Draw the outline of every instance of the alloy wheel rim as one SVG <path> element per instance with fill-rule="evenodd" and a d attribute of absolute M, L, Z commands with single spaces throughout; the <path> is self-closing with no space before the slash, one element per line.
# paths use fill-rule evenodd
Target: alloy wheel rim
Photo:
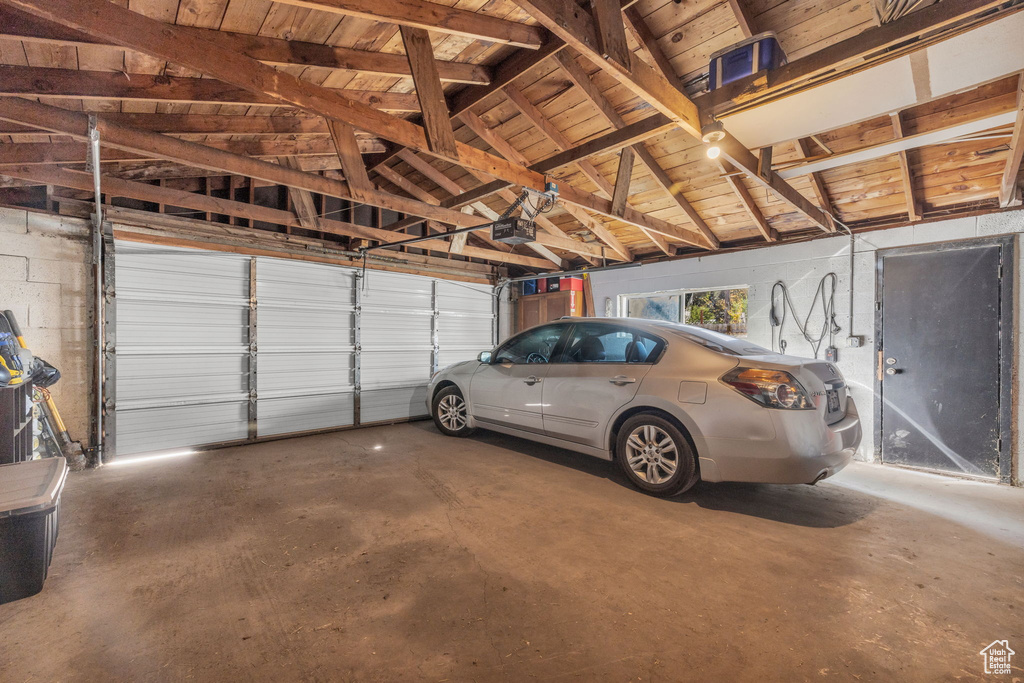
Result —
<path fill-rule="evenodd" d="M 658 426 L 649 424 L 639 426 L 631 432 L 626 441 L 626 461 L 632 472 L 643 481 L 649 484 L 664 484 L 675 474 L 679 466 L 679 453 L 675 443 L 671 436 Z"/>
<path fill-rule="evenodd" d="M 462 398 L 454 394 L 451 394 L 442 398 L 438 406 L 438 417 L 442 425 L 447 429 L 453 431 L 458 431 L 466 426 L 466 404 Z"/>

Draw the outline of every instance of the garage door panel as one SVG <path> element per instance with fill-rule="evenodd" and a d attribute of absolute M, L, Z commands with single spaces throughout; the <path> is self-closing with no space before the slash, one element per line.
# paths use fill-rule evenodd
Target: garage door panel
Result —
<path fill-rule="evenodd" d="M 302 394 L 321 391 L 354 391 L 354 359 L 352 351 L 331 353 L 319 352 L 300 353 L 288 352 L 261 352 L 258 356 L 258 379 L 259 393 L 261 397 L 270 392 L 288 391 L 297 394 Z"/>
<path fill-rule="evenodd" d="M 415 275 L 370 270 L 363 281 L 357 269 L 323 264 L 118 242 L 116 246 L 116 452 L 123 454 L 169 449 L 426 416 L 426 386 L 434 368 L 471 358 L 493 344 L 493 290 L 490 286 L 448 282 Z"/>
<path fill-rule="evenodd" d="M 152 403 L 170 403 L 182 401 L 200 394 L 243 394 L 247 392 L 248 360 L 240 354 L 174 355 L 119 355 L 117 361 L 116 394 L 119 406 L 126 406 L 130 403 L 144 401 Z"/>
<path fill-rule="evenodd" d="M 258 337 L 260 350 L 269 349 L 321 349 L 353 352 L 354 348 L 353 341 L 353 321 L 352 309 L 326 309 L 282 308 L 266 305 L 261 298 L 258 309 Z"/>
<path fill-rule="evenodd" d="M 384 421 L 406 419 L 427 415 L 426 402 L 426 384 L 386 389 L 364 390 L 361 395 L 360 411 L 361 415 L 361 423 L 365 424 Z"/>
<path fill-rule="evenodd" d="M 258 403 L 259 435 L 267 436 L 348 426 L 354 424 L 354 391 L 345 393 L 316 393 L 303 396 L 290 396 L 279 398 L 260 398 Z"/>
<path fill-rule="evenodd" d="M 247 403 L 243 401 L 189 405 L 118 411 L 117 418 L 117 454 L 123 455 L 205 445 L 246 439 L 247 433 Z"/>
<path fill-rule="evenodd" d="M 194 350 L 239 349 L 247 344 L 248 308 L 240 306 L 203 306 L 194 304 L 118 299 L 117 344 L 124 349 L 154 349 L 164 352 L 176 352 L 186 349 Z"/>
<path fill-rule="evenodd" d="M 354 271 L 334 266 L 261 257 L 256 260 L 257 340 L 257 436 L 267 436 L 347 426 L 355 422 Z"/>

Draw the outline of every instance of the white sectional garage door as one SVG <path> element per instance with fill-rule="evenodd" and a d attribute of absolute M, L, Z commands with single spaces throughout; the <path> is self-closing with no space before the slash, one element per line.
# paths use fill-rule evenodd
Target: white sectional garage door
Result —
<path fill-rule="evenodd" d="M 493 287 L 369 269 L 364 280 L 359 269 L 298 261 L 165 247 L 118 241 L 115 247 L 116 314 L 114 384 L 113 452 L 122 455 L 201 446 L 426 416 L 426 385 L 433 370 L 473 357 L 494 344 Z"/>
<path fill-rule="evenodd" d="M 249 258 L 236 255 L 117 242 L 115 270 L 116 317 L 115 422 L 117 453 L 134 453 L 245 439 L 248 433 L 248 364 Z"/>

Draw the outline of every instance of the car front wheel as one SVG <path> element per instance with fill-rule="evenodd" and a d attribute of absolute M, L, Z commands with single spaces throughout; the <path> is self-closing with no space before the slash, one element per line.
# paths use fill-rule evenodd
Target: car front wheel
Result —
<path fill-rule="evenodd" d="M 616 459 L 631 483 L 639 489 L 652 494 L 665 497 L 677 495 L 691 488 L 699 479 L 695 455 L 687 439 L 672 422 L 659 415 L 651 413 L 641 413 L 626 420 L 618 431 L 616 446 Z"/>
<path fill-rule="evenodd" d="M 432 402 L 432 415 L 434 423 L 443 434 L 450 436 L 462 437 L 470 435 L 474 430 L 468 426 L 468 411 L 466 401 L 457 387 L 449 386 L 437 392 Z"/>

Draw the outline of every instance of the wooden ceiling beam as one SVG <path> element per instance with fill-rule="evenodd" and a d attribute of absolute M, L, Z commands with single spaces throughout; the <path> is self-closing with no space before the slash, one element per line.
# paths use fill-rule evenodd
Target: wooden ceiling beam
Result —
<path fill-rule="evenodd" d="M 487 15 L 422 0 L 277 0 L 283 4 L 348 16 L 352 16 L 376 22 L 385 22 L 496 43 L 501 43 L 531 49 L 539 49 L 546 37 L 546 33 L 541 27 L 508 21 Z"/>
<path fill-rule="evenodd" d="M 287 66 L 309 66 L 387 76 L 410 77 L 411 73 L 407 60 L 400 55 L 341 47 L 196 27 L 178 26 L 185 33 L 201 39 L 218 41 L 247 56 L 268 64 Z M 60 45 L 109 45 L 102 41 L 80 32 L 46 21 L 12 8 L 0 6 L 0 37 L 33 42 Z M 458 62 L 438 61 L 437 68 L 442 81 L 486 86 L 491 80 L 490 69 L 484 66 Z"/>
<path fill-rule="evenodd" d="M 314 114 L 343 121 L 406 147 L 431 154 L 424 129 L 420 126 L 345 97 L 338 91 L 333 91 L 302 80 L 239 54 L 212 41 L 199 40 L 178 31 L 177 27 L 159 22 L 104 0 L 0 0 L 2 4 L 16 7 L 42 18 L 146 54 L 174 62 L 249 91 L 269 96 L 281 104 L 298 107 Z M 543 191 L 547 182 L 545 175 L 459 142 L 457 148 L 460 164 L 483 172 L 507 182 Z M 607 201 L 584 192 L 563 192 L 563 198 L 590 210 L 606 215 L 609 208 Z M 627 210 L 628 222 L 660 226 L 665 223 Z"/>
<path fill-rule="evenodd" d="M 909 161 L 906 150 L 900 150 L 897 154 L 899 161 L 902 182 L 907 206 L 908 218 L 912 223 L 921 220 L 921 209 L 915 197 L 912 172 L 910 168 Z M 900 140 L 904 135 L 900 112 L 894 112 L 891 116 L 894 138 Z"/>
<path fill-rule="evenodd" d="M 820 173 L 812 172 L 807 177 L 811 185 L 814 196 L 818 206 L 829 213 L 833 213 L 833 207 L 826 187 Z M 797 151 L 805 158 L 810 157 L 810 146 L 811 138 L 802 138 L 796 141 Z"/>
<path fill-rule="evenodd" d="M 164 204 L 213 213 L 295 227 L 303 227 L 292 212 L 143 183 L 104 176 L 101 182 L 103 192 L 109 196 L 125 197 L 158 204 Z M 24 166 L 5 169 L 4 175 L 38 183 L 88 191 L 92 189 L 92 173 L 66 169 Z M 385 243 L 391 242 L 401 236 L 386 230 L 362 226 L 335 220 L 321 219 L 318 230 L 339 235 L 369 239 Z M 541 270 L 549 268 L 546 260 L 504 253 L 492 250 L 466 247 L 463 256 L 484 259 L 500 263 L 511 263 Z M 423 249 L 447 252 L 448 243 L 441 239 L 422 242 Z"/>
<path fill-rule="evenodd" d="M 596 245 L 584 243 L 573 239 L 544 216 L 539 214 L 535 221 L 537 225 L 554 237 L 559 238 L 559 246 L 554 247 L 574 253 L 595 265 L 604 254 L 602 249 Z M 453 196 L 461 195 L 466 189 L 449 178 L 425 159 L 408 150 L 400 150 L 398 157 Z M 467 205 L 481 215 L 492 221 L 500 216 L 480 201 Z M 505 189 L 497 192 L 498 196 L 510 205 L 518 199 L 512 190 Z M 480 181 L 487 177 L 476 171 L 471 170 L 468 172 Z M 407 221 L 401 221 L 392 225 L 404 225 Z M 395 228 L 388 226 L 390 230 Z"/>
<path fill-rule="evenodd" d="M 684 131 L 696 139 L 701 139 L 702 120 L 696 105 L 657 68 L 632 55 L 629 70 L 623 70 L 602 57 L 594 48 L 597 40 L 593 19 L 572 0 L 519 0 L 519 4 L 545 27 L 600 67 L 620 84 L 626 87 L 670 118 Z M 757 158 L 733 137 L 728 134 L 719 146 L 727 160 L 803 215 L 824 231 L 834 231 L 831 218 L 770 170 L 759 176 Z"/>
<path fill-rule="evenodd" d="M 740 202 L 760 234 L 767 242 L 776 242 L 779 238 L 779 232 L 770 226 L 737 172 L 728 162 L 722 161 L 718 165 L 727 183 Z"/>
<path fill-rule="evenodd" d="M 361 201 L 373 191 L 373 187 L 369 179 L 367 171 L 362 159 L 353 127 L 343 122 L 328 118 L 327 123 L 331 137 L 341 165 L 342 171 L 351 193 L 356 200 Z"/>
<path fill-rule="evenodd" d="M 312 193 L 306 190 L 289 186 L 287 190 L 293 207 L 293 211 L 301 227 L 313 231 L 321 231 L 320 218 Z M 278 163 L 282 166 L 297 170 L 301 170 L 296 157 L 278 157 Z"/>
<path fill-rule="evenodd" d="M 538 108 L 532 104 L 523 92 L 512 83 L 505 87 L 505 93 L 520 112 L 562 151 L 573 148 L 572 142 L 548 120 Z M 627 261 L 633 261 L 633 254 L 605 225 L 591 216 L 581 209 L 569 209 L 568 213 L 594 234 L 596 238 L 606 244 L 622 258 Z M 611 198 L 614 193 L 614 189 L 589 160 L 582 159 L 576 162 L 583 174 L 591 180 L 606 197 Z M 525 158 L 510 145 L 506 145 L 507 152 L 498 149 L 507 158 L 514 158 L 507 155 L 514 154 L 521 159 L 520 163 L 526 162 Z M 624 207 L 618 212 L 614 212 L 615 206 L 610 205 L 614 215 L 621 215 Z"/>
<path fill-rule="evenodd" d="M 625 27 L 619 0 L 592 0 L 590 4 L 592 13 L 596 27 L 598 52 L 601 56 L 615 64 L 618 68 L 628 71 L 630 67 L 630 52 L 627 44 Z"/>
<path fill-rule="evenodd" d="M 542 62 L 565 47 L 564 42 L 550 35 L 544 44 L 537 50 L 518 49 L 493 68 L 490 83 L 483 85 L 468 86 L 448 97 L 448 110 L 452 118 L 458 116 L 488 97 L 499 91 L 506 85 Z M 395 143 L 389 143 L 389 149 L 371 162 L 371 171 L 390 160 L 402 146 Z"/>
<path fill-rule="evenodd" d="M 1003 109 L 1002 107 L 978 113 L 977 118 L 930 130 L 923 131 L 856 149 L 813 157 L 788 163 L 775 165 L 777 175 L 783 178 L 791 178 L 893 155 L 903 151 L 953 141 L 965 136 L 969 136 L 993 129 L 999 130 L 1013 124 L 1016 114 L 1015 109 Z"/>
<path fill-rule="evenodd" d="M 565 42 L 549 34 L 543 45 L 537 50 L 518 50 L 494 67 L 490 75 L 490 82 L 486 85 L 470 85 L 450 96 L 448 109 L 452 117 L 458 116 L 469 109 L 503 88 L 517 78 L 521 76 L 564 48 Z"/>
<path fill-rule="evenodd" d="M 637 157 L 647 167 L 655 181 L 676 203 L 684 212 L 713 249 L 717 249 L 721 244 L 703 219 L 684 196 L 680 185 L 672 181 L 645 145 L 638 142 L 631 146 Z M 614 107 L 600 91 L 577 60 L 576 55 L 567 50 L 556 55 L 560 65 L 570 79 L 587 97 L 596 107 L 601 116 L 617 131 L 627 127 L 625 120 L 618 114 Z M 656 233 L 643 231 L 667 256 L 675 254 L 665 239 Z M 628 13 L 636 10 L 631 7 Z"/>
<path fill-rule="evenodd" d="M 262 116 L 199 114 L 125 113 L 108 112 L 103 115 L 109 121 L 142 130 L 170 135 L 186 135 L 199 134 L 209 136 L 232 136 L 237 135 L 256 136 L 269 135 L 328 136 L 329 131 L 323 118 L 303 115 L 297 116 Z M 31 127 L 0 121 L 0 135 L 49 135 Z M 378 140 L 368 134 L 356 131 L 361 140 Z"/>
<path fill-rule="evenodd" d="M 612 212 L 617 215 L 621 215 L 624 211 L 631 181 L 635 159 L 635 154 L 632 147 L 627 147 L 621 150 L 615 183 L 612 198 Z"/>
<path fill-rule="evenodd" d="M 204 146 L 240 155 L 254 157 L 273 157 L 286 156 L 299 158 L 335 154 L 335 149 L 331 140 L 314 138 L 305 140 L 211 140 L 204 142 Z M 0 165 L 72 164 L 86 162 L 87 145 L 79 142 L 62 142 L 58 143 L 12 143 L 0 144 Z M 155 155 L 105 148 L 101 154 L 103 163 L 125 161 L 135 161 L 158 160 Z M 365 154 L 377 150 L 374 141 L 364 139 L 357 141 L 359 151 Z"/>
<path fill-rule="evenodd" d="M 745 4 L 744 0 L 727 0 L 728 5 L 744 38 L 750 38 L 756 33 L 755 24 L 752 16 Z"/>
<path fill-rule="evenodd" d="M 527 97 L 520 89 L 513 84 L 509 84 L 504 90 L 509 99 L 524 116 L 542 133 L 562 151 L 572 148 L 573 144 Z M 581 160 L 576 163 L 584 175 L 592 181 L 598 189 L 598 193 L 608 198 L 612 197 L 613 187 L 589 160 Z M 505 157 L 525 165 L 530 164 L 521 154 L 515 158 L 502 153 Z"/>
<path fill-rule="evenodd" d="M 453 161 L 458 162 L 458 153 L 443 88 L 438 73 L 430 37 L 425 29 L 408 26 L 402 26 L 400 30 L 419 101 L 428 147 L 434 154 Z"/>
<path fill-rule="evenodd" d="M 1018 78 L 1017 105 L 1016 117 L 1010 142 L 1006 165 L 1001 180 L 998 200 L 1001 207 L 1006 207 L 1019 204 L 1021 200 L 1017 181 L 1024 158 L 1024 72 Z"/>
<path fill-rule="evenodd" d="M 305 189 L 317 193 L 344 199 L 354 199 L 347 183 L 331 178 L 284 168 L 279 165 L 158 134 L 136 130 L 108 122 L 100 114 L 96 121 L 103 145 L 131 152 L 136 152 L 183 164 Z M 88 139 L 89 115 L 82 113 L 74 112 L 17 98 L 2 98 L 0 102 L 0 118 L 37 127 L 83 140 Z M 443 207 L 437 207 L 374 190 L 361 199 L 366 203 L 462 227 L 481 225 L 484 221 Z"/>
<path fill-rule="evenodd" d="M 162 23 L 104 0 L 2 0 L 3 4 L 16 7 L 42 18 L 143 53 L 182 65 L 245 90 L 270 97 L 280 104 L 297 107 L 314 114 L 343 121 L 366 131 L 419 151 L 430 152 L 425 133 L 422 127 L 346 97 L 342 92 L 327 89 L 278 70 L 235 52 L 213 41 L 200 40 L 179 31 L 178 27 Z M 460 143 L 458 147 L 460 162 L 509 181 L 543 190 L 545 181 L 542 175 Z"/>
<path fill-rule="evenodd" d="M 205 103 L 281 106 L 282 102 L 272 97 L 236 87 L 214 79 L 175 77 L 170 76 L 21 66 L 0 65 L 0 95 L 44 97 L 51 99 L 110 99 L 146 102 Z M 329 90 L 364 106 L 399 112 L 418 112 L 421 107 L 415 94 L 349 90 Z"/>
<path fill-rule="evenodd" d="M 382 176 L 424 201 L 440 204 L 440 200 L 432 193 L 425 190 L 398 173 L 393 169 L 385 166 L 378 170 Z M 539 242 L 530 242 L 525 245 L 560 268 L 565 266 L 563 260 Z M 498 214 L 482 203 L 461 208 L 465 212 L 474 211 L 489 221 L 493 221 L 498 218 Z M 472 235 L 488 244 L 493 248 L 500 251 L 511 250 L 508 246 L 490 239 L 489 231 L 482 230 Z M 413 163 L 431 169 L 449 182 L 444 184 L 452 183 L 446 176 L 408 150 L 403 150 L 404 157 L 416 159 Z M 455 254 L 464 247 L 466 241 L 458 239 L 463 235 L 458 235 L 452 238 L 452 248 Z M 433 174 L 430 170 L 421 172 Z"/>
<path fill-rule="evenodd" d="M 675 127 L 674 123 L 662 115 L 658 114 L 618 130 L 599 136 L 576 147 L 530 165 L 531 170 L 546 173 L 557 168 L 605 151 L 617 150 Z M 686 227 L 672 224 L 627 207 L 619 219 L 643 230 L 653 232 L 701 248 L 709 248 L 705 237 Z M 564 208 L 568 202 L 605 216 L 614 217 L 610 213 L 610 201 L 567 187 L 562 187 L 559 194 Z M 465 205 L 492 195 L 514 184 L 500 179 L 472 189 L 443 201 L 441 205 L 451 208 Z"/>

